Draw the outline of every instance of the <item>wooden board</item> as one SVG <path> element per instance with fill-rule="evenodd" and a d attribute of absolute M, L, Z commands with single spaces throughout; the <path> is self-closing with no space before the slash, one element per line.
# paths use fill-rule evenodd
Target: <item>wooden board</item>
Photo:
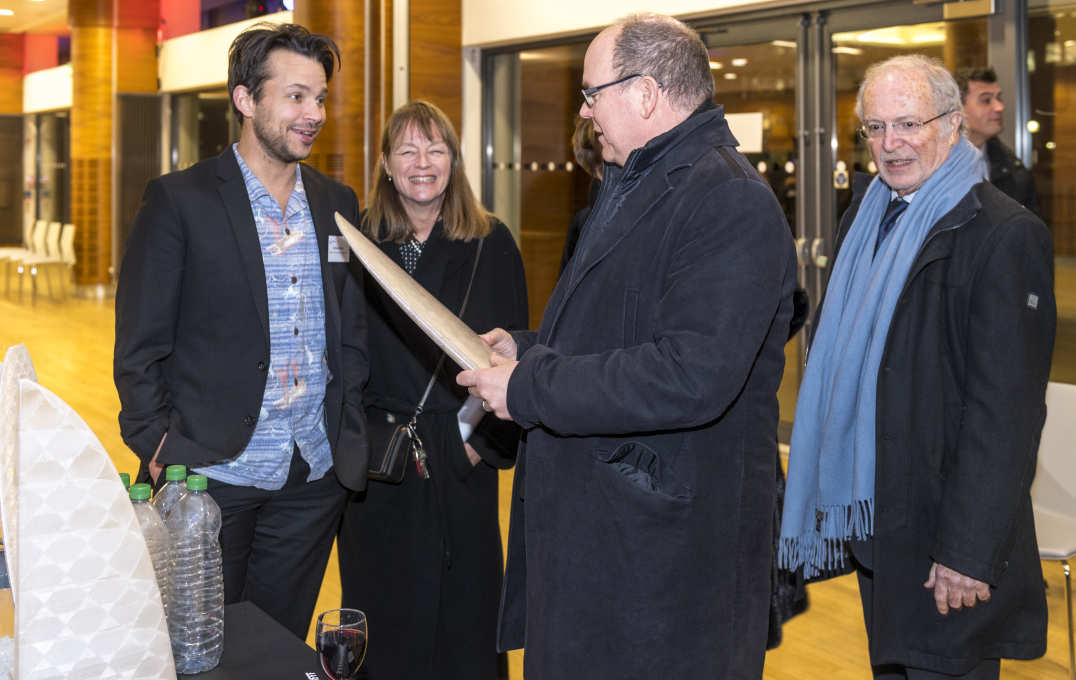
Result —
<path fill-rule="evenodd" d="M 339 213 L 335 213 L 336 222 L 342 234 L 363 265 L 401 308 L 448 356 L 465 369 L 486 368 L 490 366 L 491 351 L 476 333 L 402 269 Z"/>

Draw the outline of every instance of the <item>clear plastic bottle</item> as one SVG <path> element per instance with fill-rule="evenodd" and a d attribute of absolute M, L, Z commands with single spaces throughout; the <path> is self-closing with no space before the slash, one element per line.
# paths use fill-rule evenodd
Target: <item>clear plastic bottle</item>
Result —
<path fill-rule="evenodd" d="M 172 597 L 169 619 L 169 630 L 176 670 L 180 674 L 200 673 L 218 666 L 223 647 L 223 585 L 220 542 L 221 515 L 218 506 L 206 492 L 206 477 L 192 474 L 187 480 L 187 491 L 180 499 L 165 522 L 172 541 Z"/>
<path fill-rule="evenodd" d="M 168 465 L 165 470 L 166 482 L 157 492 L 153 498 L 153 502 L 163 520 L 166 520 L 177 502 L 186 491 L 186 467 L 182 465 Z"/>
<path fill-rule="evenodd" d="M 128 492 L 152 561 L 165 615 L 169 613 L 171 589 L 171 575 L 169 555 L 170 538 L 167 530 L 157 511 L 149 501 L 152 489 L 149 484 L 134 484 Z"/>
<path fill-rule="evenodd" d="M 119 477 L 124 486 L 125 490 L 129 491 L 131 486 L 130 477 L 129 473 L 123 472 L 119 472 Z"/>

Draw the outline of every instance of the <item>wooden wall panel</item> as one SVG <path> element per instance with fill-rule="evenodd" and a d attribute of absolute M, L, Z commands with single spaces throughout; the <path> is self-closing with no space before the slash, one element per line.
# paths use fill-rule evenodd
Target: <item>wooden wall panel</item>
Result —
<path fill-rule="evenodd" d="M 458 133 L 462 124 L 462 55 L 461 0 L 410 0 L 410 98 L 428 100 L 443 110 L 452 122 Z"/>
<path fill-rule="evenodd" d="M 25 47 L 24 34 L 0 34 L 0 91 L 4 92 L 4 97 L 0 98 L 0 115 L 18 115 L 22 113 L 23 95 L 23 70 Z"/>
<path fill-rule="evenodd" d="M 68 0 L 68 22 L 71 27 L 112 26 L 113 22 L 113 0 Z M 71 58 L 74 60 L 74 53 Z"/>
<path fill-rule="evenodd" d="M 313 32 L 328 35 L 336 42 L 341 51 L 342 65 L 329 82 L 329 95 L 326 103 L 327 119 L 308 161 L 311 165 L 335 179 L 352 187 L 362 200 L 365 193 L 364 180 L 364 136 L 365 86 L 364 79 L 365 57 L 364 50 L 365 2 L 341 2 L 337 0 L 312 0 L 296 4 L 295 21 Z"/>
<path fill-rule="evenodd" d="M 81 285 L 110 284 L 111 247 L 111 147 L 114 94 L 112 75 L 112 51 L 113 29 L 106 25 L 72 26 L 73 103 L 71 114 L 71 218 L 77 229 L 75 244 L 77 258 L 76 281 Z M 73 8 L 80 3 L 71 2 Z"/>
<path fill-rule="evenodd" d="M 573 215 L 586 204 L 589 178 L 582 169 L 564 170 L 564 162 L 574 161 L 570 141 L 580 100 L 581 62 L 524 58 L 520 63 L 521 103 L 520 145 L 522 166 L 520 184 L 521 251 L 527 278 L 531 328 L 537 328 L 543 311 L 557 281 L 565 237 Z M 547 170 L 546 164 L 556 163 L 556 170 Z"/>

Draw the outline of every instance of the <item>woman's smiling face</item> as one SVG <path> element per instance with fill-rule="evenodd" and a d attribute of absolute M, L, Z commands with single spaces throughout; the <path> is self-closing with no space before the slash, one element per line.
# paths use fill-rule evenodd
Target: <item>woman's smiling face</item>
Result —
<path fill-rule="evenodd" d="M 385 167 L 400 197 L 405 209 L 429 206 L 442 201 L 451 175 L 452 160 L 450 148 L 434 129 L 434 139 L 429 139 L 417 125 L 409 125 L 393 142 L 389 156 L 384 159 Z"/>

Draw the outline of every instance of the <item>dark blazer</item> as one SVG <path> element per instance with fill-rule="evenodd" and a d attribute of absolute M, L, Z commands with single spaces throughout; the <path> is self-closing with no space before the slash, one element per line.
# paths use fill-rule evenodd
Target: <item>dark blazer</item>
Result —
<path fill-rule="evenodd" d="M 990 169 L 990 182 L 1004 193 L 1036 214 L 1039 212 L 1039 205 L 1033 177 L 1031 170 L 1022 163 L 1009 148 L 1004 145 L 997 137 L 992 137 L 985 143 L 985 153 Z"/>
<path fill-rule="evenodd" d="M 623 169 L 609 165 L 581 239 L 548 304 L 538 333 L 518 334 L 520 360 L 508 385 L 508 411 L 528 432 L 517 463 L 499 643 L 503 649 L 525 645 L 527 678 L 731 678 L 761 676 L 768 622 L 777 451 L 778 387 L 783 369 L 797 268 L 790 231 L 772 191 L 740 153 L 719 108 L 708 106 L 630 155 Z"/>
<path fill-rule="evenodd" d="M 149 182 L 131 231 L 117 286 L 114 376 L 122 407 L 119 416 L 122 438 L 144 463 L 151 460 L 164 432 L 169 433 L 157 462 L 191 465 L 218 463 L 238 456 L 248 443 L 257 422 L 267 378 L 269 358 L 268 301 L 261 250 L 246 188 L 231 147 L 219 156 Z M 346 487 L 361 488 L 365 482 L 366 455 L 361 394 L 368 374 L 362 281 L 351 270 L 358 266 L 352 254 L 347 264 L 327 261 L 328 236 L 339 234 L 332 215 L 335 210 L 357 223 L 358 207 L 355 192 L 303 164 L 301 172 L 317 235 L 325 299 L 327 361 L 331 377 L 325 389 L 325 420 L 337 475 Z"/>
<path fill-rule="evenodd" d="M 931 229 L 913 264 L 893 316 L 878 374 L 875 515 L 871 560 L 874 572 L 871 662 L 908 665 L 953 674 L 965 673 L 982 658 L 1035 658 L 1045 652 L 1046 608 L 1029 491 L 1034 473 L 1056 324 L 1051 238 L 1042 221 L 987 182 L 981 182 Z M 992 585 L 990 601 L 943 616 L 937 613 L 932 592 L 921 587 L 934 561 Z M 838 230 L 837 254 L 862 200 L 865 184 L 858 176 L 856 195 Z"/>

